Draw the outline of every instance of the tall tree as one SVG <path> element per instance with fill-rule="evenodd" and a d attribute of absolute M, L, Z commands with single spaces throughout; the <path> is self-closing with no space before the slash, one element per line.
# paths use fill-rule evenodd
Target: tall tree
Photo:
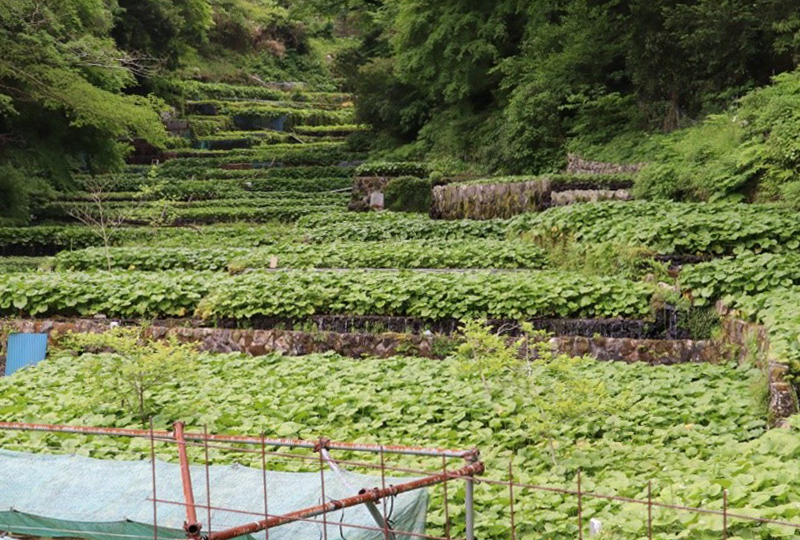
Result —
<path fill-rule="evenodd" d="M 126 142 L 134 138 L 143 138 L 157 144 L 164 140 L 164 131 L 160 121 L 157 102 L 148 98 L 123 95 L 122 90 L 134 81 L 130 68 L 134 59 L 118 50 L 109 35 L 113 22 L 112 12 L 103 1 L 92 0 L 0 0 L 0 158 L 5 166 L 1 173 L 8 188 L 21 187 L 12 170 L 24 170 L 27 175 L 39 175 L 56 184 L 66 184 L 71 170 L 80 165 L 92 168 L 119 166 L 127 149 Z"/>

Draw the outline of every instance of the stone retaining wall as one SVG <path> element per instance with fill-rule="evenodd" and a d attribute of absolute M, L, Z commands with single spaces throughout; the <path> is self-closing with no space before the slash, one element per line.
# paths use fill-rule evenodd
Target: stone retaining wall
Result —
<path fill-rule="evenodd" d="M 173 337 L 179 341 L 197 343 L 201 350 L 218 353 L 241 352 L 256 356 L 275 353 L 297 356 L 332 351 L 352 358 L 369 357 L 385 358 L 402 354 L 412 354 L 424 357 L 433 357 L 432 346 L 435 340 L 433 336 L 387 333 L 381 334 L 359 333 L 311 332 L 280 330 L 259 330 L 171 326 L 149 326 L 145 334 L 158 340 Z M 40 320 L 15 320 L 4 322 L 5 331 L 49 333 L 53 343 L 58 343 L 58 335 L 71 332 L 82 333 L 98 333 L 106 331 L 113 326 L 118 326 L 117 322 L 99 319 L 80 319 L 68 321 Z"/>
<path fill-rule="evenodd" d="M 741 362 L 755 362 L 765 373 L 769 387 L 769 408 L 771 417 L 770 422 L 777 427 L 785 427 L 787 418 L 798 412 L 798 400 L 796 392 L 792 385 L 785 380 L 789 369 L 788 365 L 773 357 L 771 353 L 767 329 L 760 325 L 743 321 L 732 317 L 724 317 L 722 321 L 723 331 L 722 342 L 727 349 L 727 354 L 732 355 Z"/>
<path fill-rule="evenodd" d="M 196 342 L 201 350 L 220 353 L 241 352 L 256 356 L 278 352 L 294 356 L 333 351 L 344 356 L 356 358 L 368 357 L 385 358 L 397 355 L 412 355 L 430 358 L 441 358 L 455 342 L 455 338 L 438 335 L 428 334 L 307 332 L 282 330 L 265 330 L 160 326 L 150 326 L 146 332 L 157 340 L 175 336 L 180 342 Z M 716 344 L 709 341 L 675 340 L 660 340 L 602 337 L 560 336 L 548 338 L 553 351 L 578 356 L 587 355 L 606 361 L 643 362 L 654 365 L 696 362 L 712 362 L 721 355 Z M 84 319 L 65 321 L 19 319 L 5 322 L 3 326 L 7 331 L 50 333 L 53 341 L 57 344 L 59 334 L 71 332 L 88 333 L 104 332 L 118 323 L 106 320 Z"/>
<path fill-rule="evenodd" d="M 556 184 L 545 178 L 521 182 L 490 184 L 454 184 L 434 187 L 432 206 L 430 214 L 432 218 L 449 220 L 468 219 L 506 219 L 522 213 L 541 211 L 552 206 L 563 206 L 576 203 L 612 200 L 630 200 L 632 197 L 629 189 L 608 188 L 583 182 L 573 190 L 569 184 Z"/>
<path fill-rule="evenodd" d="M 563 336 L 549 339 L 552 347 L 560 353 L 572 356 L 589 356 L 601 361 L 623 361 L 629 363 L 642 362 L 652 365 L 667 365 L 691 363 L 713 363 L 721 360 L 721 352 L 718 344 L 712 341 L 672 340 L 657 340 L 622 338 L 607 338 L 597 337 L 591 338 L 576 336 Z"/>
<path fill-rule="evenodd" d="M 566 171 L 569 174 L 608 174 L 635 173 L 642 169 L 646 163 L 626 164 L 618 164 L 587 160 L 582 158 L 575 154 L 568 154 L 568 163 Z"/>
<path fill-rule="evenodd" d="M 497 184 L 456 184 L 434 187 L 433 192 L 433 201 L 431 211 L 431 218 L 448 220 L 463 219 L 483 219 L 508 218 L 521 213 L 539 211 L 545 208 L 549 200 L 551 182 L 545 178 L 525 182 Z"/>
<path fill-rule="evenodd" d="M 383 193 L 387 185 L 394 177 L 383 176 L 379 177 L 354 177 L 351 199 L 347 209 L 354 211 L 366 211 L 371 209 L 370 201 L 372 193 Z"/>

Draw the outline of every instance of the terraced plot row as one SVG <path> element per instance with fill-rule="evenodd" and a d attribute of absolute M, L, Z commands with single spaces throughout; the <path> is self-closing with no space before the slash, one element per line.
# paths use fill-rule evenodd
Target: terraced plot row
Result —
<path fill-rule="evenodd" d="M 383 315 L 417 317 L 424 320 L 491 318 L 524 319 L 538 317 L 646 317 L 650 311 L 653 286 L 624 280 L 546 272 L 493 274 L 477 271 L 468 273 L 390 272 L 353 270 L 346 272 L 251 272 L 236 276 L 184 271 L 155 273 L 130 271 L 85 273 L 77 272 L 0 275 L 0 313 L 7 315 L 41 315 L 86 316 L 100 313 L 110 317 L 169 317 L 198 316 L 207 319 L 230 319 L 244 321 L 257 317 L 271 317 L 297 320 L 312 315 Z"/>

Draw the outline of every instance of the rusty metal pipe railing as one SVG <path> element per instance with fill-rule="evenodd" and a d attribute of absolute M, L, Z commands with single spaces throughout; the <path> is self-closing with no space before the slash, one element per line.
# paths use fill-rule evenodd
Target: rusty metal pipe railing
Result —
<path fill-rule="evenodd" d="M 176 422 L 174 425 L 174 438 L 177 444 L 184 496 L 186 503 L 186 512 L 187 518 L 184 524 L 184 529 L 187 533 L 187 537 L 196 540 L 200 538 L 201 525 L 198 521 L 196 510 L 196 506 L 192 484 L 191 473 L 186 448 L 186 443 L 184 435 L 184 422 Z"/>
<path fill-rule="evenodd" d="M 354 489 L 354 486 L 348 481 L 343 472 L 335 460 L 333 460 L 325 446 L 329 442 L 325 439 L 324 444 L 320 444 L 319 451 L 323 459 L 328 465 L 331 470 L 335 473 L 344 486 L 350 489 Z M 382 531 L 389 531 L 388 526 L 381 513 L 373 501 L 367 501 L 365 505 L 373 519 Z M 390 531 L 390 540 L 396 540 L 395 532 Z"/>
<path fill-rule="evenodd" d="M 45 432 L 146 438 L 172 438 L 172 433 L 165 431 L 153 431 L 122 428 L 106 428 L 41 424 L 4 422 L 0 422 L 0 430 L 40 431 Z M 330 441 L 327 449 L 360 452 L 380 453 L 382 448 L 385 453 L 396 454 L 456 458 L 475 460 L 478 454 L 476 450 L 454 450 L 435 448 L 415 447 L 396 445 L 382 445 L 340 442 Z M 263 440 L 259 437 L 253 437 L 230 435 L 219 435 L 209 434 L 207 438 L 203 433 L 196 433 L 188 432 L 183 435 L 187 441 L 210 441 L 254 445 L 261 445 Z M 278 438 L 280 439 L 264 439 L 263 443 L 267 446 L 315 449 L 317 442 L 295 439 Z"/>
<path fill-rule="evenodd" d="M 480 474 L 484 471 L 484 463 L 476 462 L 457 470 L 444 474 L 437 474 L 395 486 L 389 486 L 385 488 L 376 488 L 369 490 L 364 490 L 356 496 L 334 501 L 283 515 L 208 534 L 204 540 L 230 540 L 237 537 L 257 532 L 312 517 L 370 502 L 375 502 L 384 498 L 436 485 L 453 478 L 471 477 Z"/>

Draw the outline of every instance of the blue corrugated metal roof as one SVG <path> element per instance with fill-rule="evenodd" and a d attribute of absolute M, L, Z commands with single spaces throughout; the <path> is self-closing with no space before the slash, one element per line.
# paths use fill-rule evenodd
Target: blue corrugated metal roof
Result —
<path fill-rule="evenodd" d="M 11 375 L 23 367 L 36 364 L 45 359 L 47 350 L 48 335 L 43 333 L 10 334 L 8 341 L 5 376 Z"/>

